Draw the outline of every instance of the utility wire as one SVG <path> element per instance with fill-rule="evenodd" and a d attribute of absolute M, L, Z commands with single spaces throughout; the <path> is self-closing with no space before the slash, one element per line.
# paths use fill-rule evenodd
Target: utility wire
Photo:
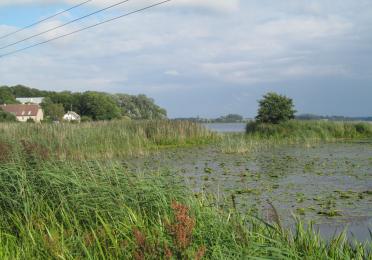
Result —
<path fill-rule="evenodd" d="M 47 33 L 66 26 L 73 23 L 84 19 L 89 17 L 107 10 L 130 1 L 131 0 L 126 0 L 122 1 L 104 8 L 88 14 L 70 21 L 63 24 L 47 30 L 28 37 L 10 44 L 0 47 L 0 50 L 5 49 L 31 39 L 36 37 Z"/>
<path fill-rule="evenodd" d="M 58 16 L 72 10 L 77 8 L 90 2 L 94 0 L 88 0 L 80 3 L 67 9 L 57 13 L 48 17 L 31 24 L 26 26 L 22 28 L 7 34 L 0 36 L 0 40 L 8 37 L 35 26 L 44 22 L 50 19 Z"/>
<path fill-rule="evenodd" d="M 170 2 L 173 0 L 164 0 L 166 1 L 159 2 L 155 4 L 150 5 L 122 15 L 91 25 L 69 33 L 55 37 L 51 39 L 41 42 L 22 48 L 18 49 L 14 51 L 10 52 L 0 55 L 0 58 L 14 54 L 28 49 L 48 43 L 77 33 L 96 27 L 100 25 L 108 23 L 131 15 L 158 6 L 162 5 L 168 2 Z"/>

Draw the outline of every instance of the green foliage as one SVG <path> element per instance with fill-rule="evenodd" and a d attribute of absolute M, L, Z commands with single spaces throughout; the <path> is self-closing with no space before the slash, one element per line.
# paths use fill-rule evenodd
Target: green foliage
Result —
<path fill-rule="evenodd" d="M 117 94 L 113 95 L 101 92 L 95 92 L 75 93 L 68 91 L 59 92 L 43 91 L 29 88 L 20 85 L 12 87 L 0 87 L 0 104 L 4 103 L 8 104 L 17 103 L 15 97 L 45 97 L 42 107 L 45 111 L 47 119 L 52 121 L 60 118 L 62 110 L 61 107 L 62 105 L 64 112 L 71 111 L 75 111 L 81 116 L 85 116 L 95 120 L 109 120 L 124 117 L 137 120 L 149 119 L 150 120 L 165 119 L 167 115 L 166 111 L 154 103 L 154 100 L 143 95 L 134 96 L 125 94 Z"/>
<path fill-rule="evenodd" d="M 268 138 L 300 140 L 312 139 L 325 140 L 325 141 L 337 139 L 366 138 L 372 138 L 372 124 L 368 123 L 339 122 L 333 121 L 307 121 L 292 120 L 290 121 L 284 122 L 277 124 L 268 124 L 256 122 L 248 122 L 246 129 L 247 133 L 253 136 L 264 138 Z"/>
<path fill-rule="evenodd" d="M 269 123 L 276 124 L 290 120 L 295 118 L 295 112 L 294 107 L 293 100 L 285 96 L 270 92 L 270 93 L 264 95 L 263 99 L 259 101 L 259 107 L 258 114 L 256 120 L 261 123 Z"/>
<path fill-rule="evenodd" d="M 161 108 L 154 103 L 154 100 L 149 98 L 144 95 L 133 96 L 125 94 L 117 94 L 113 96 L 122 111 L 122 115 L 128 117 L 132 119 L 148 119 L 153 120 L 162 119 L 166 118 L 167 114 L 165 110 Z"/>
<path fill-rule="evenodd" d="M 0 87 L 0 104 L 13 104 L 18 103 L 15 98 L 15 97 L 12 92 L 11 88 L 3 86 L 4 87 Z"/>
<path fill-rule="evenodd" d="M 213 122 L 230 123 L 242 122 L 243 120 L 243 116 L 236 114 L 228 114 L 227 116 L 223 116 L 218 118 L 214 120 L 213 121 Z"/>
<path fill-rule="evenodd" d="M 119 158 L 130 155 L 139 155 L 148 153 L 153 150 L 169 146 L 183 146 L 210 143 L 215 140 L 215 135 L 199 124 L 187 122 L 178 122 L 165 120 L 157 121 L 141 121 L 116 120 L 108 122 L 94 122 L 82 123 L 78 125 L 61 123 L 62 124 L 45 124 L 39 125 L 35 124 L 0 124 L 0 135 L 10 142 L 14 144 L 14 149 L 21 147 L 22 145 L 21 141 L 25 139 L 32 144 L 42 145 L 43 149 L 52 152 L 51 156 L 55 159 L 108 159 Z"/>
<path fill-rule="evenodd" d="M 119 162 L 104 163 L 94 162 L 64 162 L 46 163 L 40 162 L 34 167 L 12 164 L 0 164 L 0 185 L 2 189 L 0 200 L 0 258 L 5 259 L 370 259 L 370 241 L 365 244 L 348 242 L 344 233 L 325 243 L 310 225 L 307 229 L 299 221 L 294 232 L 280 228 L 277 224 L 270 224 L 258 219 L 240 214 L 232 209 L 224 211 L 218 205 L 223 201 L 201 195 L 197 197 L 181 185 L 182 181 L 166 170 L 142 173 L 132 172 Z"/>
<path fill-rule="evenodd" d="M 31 88 L 21 85 L 17 85 L 10 88 L 12 92 L 12 94 L 16 97 L 42 97 L 47 96 L 48 91 L 42 91 L 37 89 Z"/>
<path fill-rule="evenodd" d="M 0 122 L 15 122 L 16 120 L 16 116 L 10 113 L 3 111 L 0 107 Z"/>
<path fill-rule="evenodd" d="M 59 103 L 52 103 L 50 99 L 51 98 L 45 98 L 41 106 L 42 107 L 44 112 L 44 116 L 51 121 L 57 121 L 61 120 L 65 112 L 63 105 Z"/>
<path fill-rule="evenodd" d="M 112 97 L 104 93 L 94 92 L 85 92 L 81 97 L 81 105 L 80 110 L 81 108 L 82 115 L 87 115 L 91 116 L 93 120 L 110 120 L 121 117 L 120 109 L 117 105 Z"/>

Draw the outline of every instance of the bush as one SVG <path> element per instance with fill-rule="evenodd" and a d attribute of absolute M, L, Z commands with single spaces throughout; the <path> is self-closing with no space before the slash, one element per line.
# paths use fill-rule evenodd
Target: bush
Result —
<path fill-rule="evenodd" d="M 265 123 L 278 124 L 295 118 L 295 112 L 294 107 L 293 100 L 287 97 L 272 92 L 264 95 L 263 99 L 259 101 L 259 107 L 258 114 L 256 120 L 261 123 Z"/>
<path fill-rule="evenodd" d="M 0 107 L 0 122 L 15 122 L 16 120 L 16 116 L 10 113 L 3 111 Z"/>

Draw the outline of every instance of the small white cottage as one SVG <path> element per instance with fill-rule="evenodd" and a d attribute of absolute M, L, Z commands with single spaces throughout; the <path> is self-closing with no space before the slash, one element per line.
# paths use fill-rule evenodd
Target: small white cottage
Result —
<path fill-rule="evenodd" d="M 80 122 L 81 119 L 80 114 L 79 116 L 76 112 L 70 111 L 69 111 L 63 116 L 63 120 L 68 121 Z"/>

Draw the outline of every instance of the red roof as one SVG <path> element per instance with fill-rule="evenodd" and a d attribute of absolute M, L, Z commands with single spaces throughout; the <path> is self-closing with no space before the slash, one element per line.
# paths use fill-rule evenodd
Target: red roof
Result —
<path fill-rule="evenodd" d="M 23 116 L 37 116 L 38 110 L 39 110 L 39 106 L 34 104 L 24 104 L 26 105 L 18 104 L 13 104 L 11 105 L 0 105 L 0 108 L 6 112 L 11 113 L 18 117 Z"/>

